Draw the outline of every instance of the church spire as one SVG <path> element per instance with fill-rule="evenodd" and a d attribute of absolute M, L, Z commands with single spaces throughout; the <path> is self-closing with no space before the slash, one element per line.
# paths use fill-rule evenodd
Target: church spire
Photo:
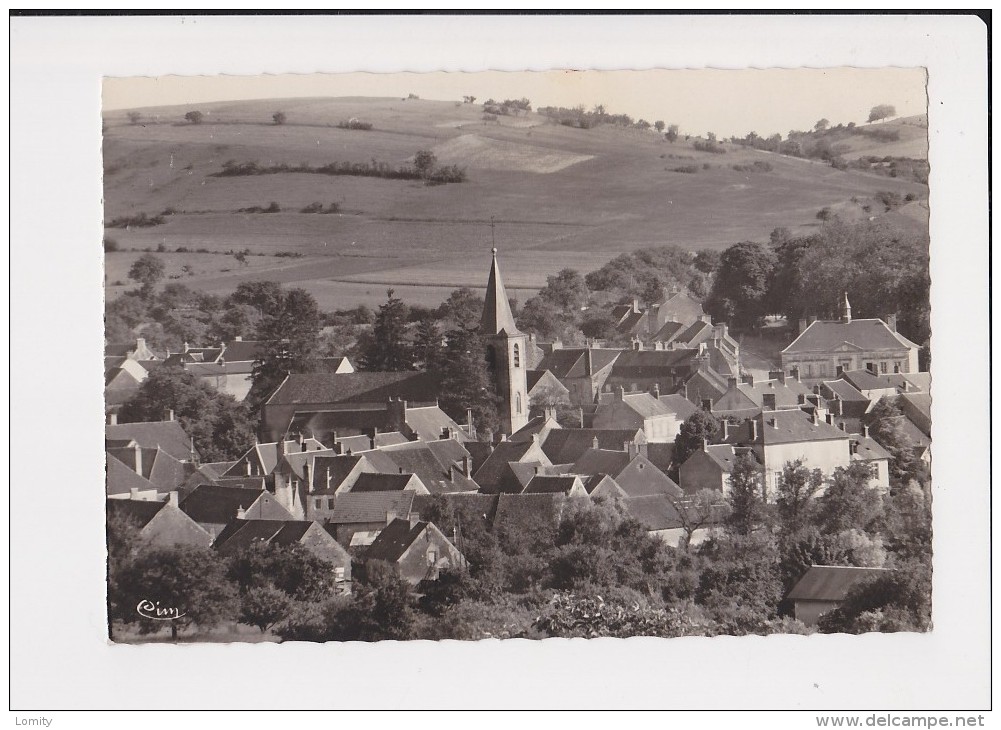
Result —
<path fill-rule="evenodd" d="M 848 299 L 847 292 L 844 293 L 843 301 L 841 307 L 841 318 L 842 322 L 847 324 L 851 322 L 851 306 Z"/>
<path fill-rule="evenodd" d="M 481 318 L 480 331 L 481 335 L 491 335 L 498 334 L 503 331 L 510 335 L 518 333 L 504 286 L 501 277 L 497 260 L 497 248 L 492 248 L 492 263 L 486 293 L 485 307 Z"/>

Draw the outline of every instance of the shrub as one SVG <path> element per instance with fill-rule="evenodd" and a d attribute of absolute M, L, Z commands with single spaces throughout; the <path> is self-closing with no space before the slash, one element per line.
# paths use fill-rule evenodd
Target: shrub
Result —
<path fill-rule="evenodd" d="M 150 227 L 163 224 L 165 221 L 162 215 L 149 217 L 145 212 L 132 216 L 123 216 L 114 219 L 107 224 L 108 227 L 115 228 Z"/>
<path fill-rule="evenodd" d="M 834 217 L 833 210 L 829 207 L 825 207 L 816 213 L 816 218 L 823 221 L 827 221 Z"/>
<path fill-rule="evenodd" d="M 673 169 L 672 171 L 674 172 L 691 174 L 696 173 L 699 171 L 698 165 L 688 165 L 686 166 L 681 166 Z"/>
<path fill-rule="evenodd" d="M 103 241 L 104 252 L 112 252 L 120 250 L 119 243 L 114 238 L 105 237 Z"/>
<path fill-rule="evenodd" d="M 363 122 L 357 119 L 353 118 L 346 121 L 342 121 L 337 124 L 337 127 L 343 129 L 368 131 L 374 128 L 372 123 Z"/>
<path fill-rule="evenodd" d="M 309 214 L 313 213 L 318 213 L 322 212 L 323 208 L 322 203 L 317 202 L 313 202 L 304 207 L 299 212 Z"/>

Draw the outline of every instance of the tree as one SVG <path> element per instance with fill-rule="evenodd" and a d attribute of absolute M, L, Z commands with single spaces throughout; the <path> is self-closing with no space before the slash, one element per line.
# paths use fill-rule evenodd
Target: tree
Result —
<path fill-rule="evenodd" d="M 439 405 L 449 416 L 460 422 L 466 418 L 466 409 L 472 409 L 475 427 L 481 432 L 496 430 L 499 424 L 497 409 L 499 400 L 494 390 L 494 379 L 488 365 L 483 342 L 475 330 L 456 329 L 446 333 L 446 344 L 440 364 L 441 379 Z"/>
<path fill-rule="evenodd" d="M 864 462 L 853 462 L 849 467 L 836 469 L 823 496 L 819 498 L 819 508 L 818 521 L 823 532 L 833 534 L 854 528 L 866 530 L 882 515 L 883 509 L 882 499 L 878 491 L 869 485 L 873 475 L 871 464 Z"/>
<path fill-rule="evenodd" d="M 271 586 L 283 592 L 291 599 L 299 601 L 321 601 L 332 595 L 335 586 L 333 565 L 319 557 L 302 544 L 281 545 L 257 541 L 231 557 L 228 573 L 229 578 L 237 583 L 244 592 L 266 586 Z"/>
<path fill-rule="evenodd" d="M 462 287 L 451 292 L 446 300 L 436 310 L 437 317 L 444 321 L 445 330 L 455 328 L 470 329 L 479 323 L 485 304 L 484 298 L 480 296 L 468 287 Z"/>
<path fill-rule="evenodd" d="M 695 594 L 695 600 L 718 625 L 717 632 L 733 635 L 770 632 L 769 621 L 777 617 L 777 608 L 782 595 L 782 584 L 779 571 L 779 554 L 775 538 L 767 531 L 759 531 L 752 534 L 725 535 L 708 541 L 699 547 L 698 554 L 703 564 Z"/>
<path fill-rule="evenodd" d="M 704 249 L 696 253 L 693 264 L 696 269 L 701 272 L 707 274 L 713 274 L 720 268 L 721 258 L 720 252 L 709 249 Z"/>
<path fill-rule="evenodd" d="M 418 320 L 415 333 L 413 349 L 414 362 L 417 369 L 433 373 L 439 369 L 443 355 L 443 337 L 434 318 L 427 315 Z"/>
<path fill-rule="evenodd" d="M 925 470 L 914 450 L 915 444 L 904 429 L 902 422 L 904 417 L 893 398 L 882 397 L 863 418 L 863 423 L 868 426 L 870 434 L 892 457 L 889 467 L 891 482 L 895 485 L 905 484 L 914 478 L 920 482 L 925 480 Z"/>
<path fill-rule="evenodd" d="M 826 633 L 847 633 L 856 634 L 870 632 L 927 631 L 931 625 L 931 584 L 928 576 L 918 572 L 895 571 L 867 579 L 854 585 L 838 607 L 822 615 L 817 623 L 820 631 Z"/>
<path fill-rule="evenodd" d="M 430 178 L 437 162 L 437 158 L 431 150 L 423 149 L 417 152 L 414 157 L 414 167 L 421 177 L 426 180 Z"/>
<path fill-rule="evenodd" d="M 289 373 L 307 373 L 312 371 L 319 342 L 321 319 L 318 306 L 312 295 L 300 288 L 294 288 L 281 293 L 273 309 L 262 318 L 257 328 L 256 339 L 264 342 L 261 354 L 254 363 L 252 375 L 253 384 L 247 400 L 256 410 Z"/>
<path fill-rule="evenodd" d="M 736 326 L 750 327 L 756 324 L 760 318 L 767 314 L 769 287 L 776 261 L 774 252 L 768 247 L 752 242 L 742 242 L 728 248 L 722 254 L 713 287 L 706 305 L 714 320 L 731 322 Z"/>
<path fill-rule="evenodd" d="M 813 497 L 823 488 L 823 475 L 819 469 L 810 470 L 804 464 L 802 458 L 785 464 L 777 484 L 776 505 L 781 532 L 787 535 L 792 534 L 803 528 L 809 522 L 813 506 Z"/>
<path fill-rule="evenodd" d="M 749 451 L 736 456 L 729 480 L 730 488 L 728 498 L 730 513 L 727 519 L 727 524 L 736 535 L 750 535 L 763 516 L 763 502 L 761 468 L 754 457 Z"/>
<path fill-rule="evenodd" d="M 165 267 L 160 258 L 151 253 L 146 253 L 135 261 L 130 268 L 129 277 L 141 285 L 140 294 L 143 298 L 150 299 L 157 283 L 164 277 Z"/>
<path fill-rule="evenodd" d="M 700 529 L 712 523 L 718 518 L 726 517 L 726 501 L 723 494 L 718 490 L 703 488 L 694 495 L 687 495 L 680 497 L 670 497 L 671 503 L 678 515 L 684 535 L 680 543 L 680 547 L 685 550 L 689 550 L 694 534 Z"/>
<path fill-rule="evenodd" d="M 663 132 L 665 128 L 665 123 L 661 120 L 657 120 L 654 124 L 655 129 L 659 132 Z"/>
<path fill-rule="evenodd" d="M 415 638 L 414 631 L 416 617 L 413 608 L 415 598 L 410 584 L 395 573 L 393 568 L 383 561 L 371 560 L 366 562 L 361 577 L 365 579 L 357 587 L 354 599 L 344 608 L 334 615 L 328 625 L 329 638 L 335 640 L 379 641 L 384 640 L 405 640 Z"/>
<path fill-rule="evenodd" d="M 276 111 L 272 116 L 275 125 L 284 125 L 287 120 L 287 115 L 282 111 Z"/>
<path fill-rule="evenodd" d="M 558 339 L 564 332 L 563 312 L 556 305 L 538 296 L 534 296 L 527 300 L 522 308 L 517 320 L 518 327 L 524 331 L 534 333 L 540 340 L 549 340 Z"/>
<path fill-rule="evenodd" d="M 193 124 L 201 124 L 204 118 L 204 114 L 200 111 L 190 111 L 185 114 L 184 119 Z"/>
<path fill-rule="evenodd" d="M 587 301 L 588 289 L 584 279 L 575 269 L 565 268 L 554 275 L 547 276 L 547 284 L 538 292 L 541 298 L 557 307 L 568 317 L 573 317 Z"/>
<path fill-rule="evenodd" d="M 231 395 L 220 392 L 188 371 L 178 367 L 164 366 L 156 369 L 143 381 L 135 395 L 123 405 L 119 418 L 123 422 L 160 421 L 167 410 L 172 410 L 185 433 L 193 439 L 195 448 L 203 461 L 210 462 L 233 460 L 239 458 L 254 441 L 254 425 L 246 404 L 237 402 Z"/>
<path fill-rule="evenodd" d="M 869 114 L 867 121 L 869 123 L 886 119 L 896 115 L 896 111 L 894 106 L 887 104 L 880 104 L 872 108 Z"/>
<path fill-rule="evenodd" d="M 271 585 L 262 585 L 253 587 L 244 592 L 240 599 L 240 622 L 257 627 L 263 632 L 287 617 L 293 602 L 286 593 Z"/>
<path fill-rule="evenodd" d="M 679 133 L 679 126 L 676 124 L 669 125 L 665 134 L 665 138 L 672 144 L 678 139 Z"/>
<path fill-rule="evenodd" d="M 820 118 L 822 119 L 818 120 L 814 126 L 814 130 L 820 132 L 818 131 L 823 131 L 827 129 L 829 125 L 829 120 L 825 118 Z"/>
<path fill-rule="evenodd" d="M 235 619 L 238 611 L 237 588 L 226 578 L 224 562 L 212 549 L 178 545 L 171 547 L 147 547 L 140 550 L 136 555 L 118 574 L 113 588 L 116 594 L 108 598 L 116 605 L 133 609 L 120 617 L 126 623 L 138 623 L 141 633 L 156 632 L 169 623 L 175 641 L 180 629 L 194 625 L 203 629 L 211 627 L 223 621 Z M 158 615 L 172 617 L 169 621 L 157 620 Z"/>
<path fill-rule="evenodd" d="M 131 111 L 126 115 L 131 125 L 136 125 L 140 122 L 141 118 L 141 114 L 136 111 Z"/>
<path fill-rule="evenodd" d="M 700 409 L 687 418 L 681 425 L 674 444 L 673 459 L 674 468 L 678 468 L 694 453 L 702 449 L 704 440 L 711 442 L 721 427 L 721 421 L 708 411 Z"/>
<path fill-rule="evenodd" d="M 274 281 L 253 281 L 239 283 L 236 289 L 230 296 L 228 301 L 232 304 L 240 304 L 252 306 L 256 309 L 261 317 L 269 315 L 274 316 L 280 309 L 284 294 L 281 285 Z"/>
<path fill-rule="evenodd" d="M 406 338 L 407 332 L 408 309 L 401 299 L 397 298 L 393 289 L 387 289 L 387 302 L 380 306 L 373 327 L 370 339 L 363 345 L 360 363 L 361 369 L 369 371 L 400 371 L 413 369 L 413 354 L 409 343 Z"/>

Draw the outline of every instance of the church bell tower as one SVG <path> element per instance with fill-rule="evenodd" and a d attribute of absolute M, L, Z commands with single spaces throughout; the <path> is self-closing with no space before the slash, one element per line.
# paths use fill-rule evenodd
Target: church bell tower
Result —
<path fill-rule="evenodd" d="M 480 333 L 483 340 L 496 391 L 502 400 L 499 409 L 502 433 L 512 434 L 527 424 L 529 406 L 527 396 L 527 357 L 528 337 L 517 329 L 501 277 L 497 260 L 497 248 L 492 248 L 492 261 L 487 288 L 485 305 L 480 325 Z"/>

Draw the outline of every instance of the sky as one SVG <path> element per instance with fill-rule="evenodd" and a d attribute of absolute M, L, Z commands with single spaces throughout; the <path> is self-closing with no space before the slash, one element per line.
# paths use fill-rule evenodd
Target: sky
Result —
<path fill-rule="evenodd" d="M 596 71 L 474 72 L 297 74 L 246 76 L 180 76 L 105 78 L 102 90 L 105 111 L 246 99 L 355 96 L 396 97 L 414 93 L 425 99 L 456 100 L 471 94 L 479 100 L 529 97 L 534 107 L 603 104 L 609 113 L 625 113 L 636 119 L 678 124 L 683 133 L 702 134 L 709 132 L 728 137 L 754 131 L 762 135 L 809 129 L 822 117 L 836 123 L 865 123 L 871 108 L 879 104 L 892 104 L 900 117 L 926 113 L 926 72 L 920 68 L 845 68 L 799 69 Z"/>

